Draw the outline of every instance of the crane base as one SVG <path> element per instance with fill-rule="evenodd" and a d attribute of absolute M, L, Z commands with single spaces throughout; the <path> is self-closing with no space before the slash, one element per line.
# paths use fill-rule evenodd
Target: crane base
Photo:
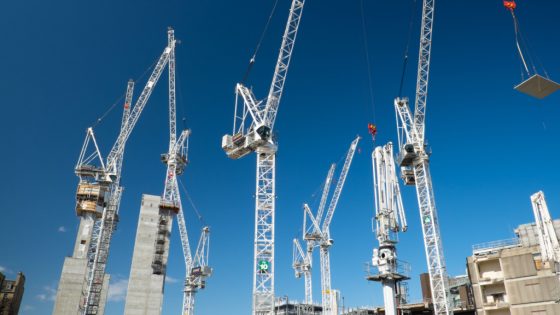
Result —
<path fill-rule="evenodd" d="M 537 74 L 536 74 L 531 77 L 513 88 L 516 90 L 523 93 L 539 99 L 542 99 L 560 89 L 560 84 L 557 83 L 547 78 L 545 78 Z"/>

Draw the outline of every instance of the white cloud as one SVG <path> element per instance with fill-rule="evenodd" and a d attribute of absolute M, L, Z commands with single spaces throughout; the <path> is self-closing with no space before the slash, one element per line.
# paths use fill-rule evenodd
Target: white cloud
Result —
<path fill-rule="evenodd" d="M 177 279 L 167 275 L 166 278 L 165 282 L 169 284 L 172 284 L 177 283 L 180 281 Z"/>
<path fill-rule="evenodd" d="M 13 274 L 13 271 L 6 267 L 0 265 L 0 272 L 4 274 Z"/>
<path fill-rule="evenodd" d="M 127 290 L 128 283 L 128 279 L 117 279 L 115 282 L 111 281 L 110 286 L 109 284 L 108 301 L 114 302 L 118 301 L 122 301 L 125 299 Z"/>
<path fill-rule="evenodd" d="M 22 310 L 25 311 L 30 311 L 35 309 L 35 307 L 30 305 L 23 305 L 23 306 Z"/>
<path fill-rule="evenodd" d="M 54 287 L 50 286 L 47 286 L 43 287 L 43 292 L 37 295 L 36 296 L 37 299 L 41 301 L 55 301 L 56 297 L 56 290 Z"/>
<path fill-rule="evenodd" d="M 66 228 L 64 226 L 60 226 L 58 229 L 58 233 L 59 232 L 63 233 L 66 232 Z"/>

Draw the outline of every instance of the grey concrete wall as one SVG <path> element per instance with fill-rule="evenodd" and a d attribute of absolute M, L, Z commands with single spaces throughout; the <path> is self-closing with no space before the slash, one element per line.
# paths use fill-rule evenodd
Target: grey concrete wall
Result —
<path fill-rule="evenodd" d="M 58 286 L 53 315 L 76 315 L 78 311 L 81 295 L 84 285 L 85 274 L 86 270 L 87 254 L 93 229 L 94 221 L 92 217 L 81 217 L 72 257 L 66 257 L 64 262 L 60 280 Z M 99 308 L 99 315 L 103 315 L 107 296 L 110 276 L 106 274 L 104 280 Z"/>
<path fill-rule="evenodd" d="M 482 291 L 479 285 L 473 285 L 473 292 L 475 301 L 475 305 L 480 309 L 482 308 L 484 303 L 482 295 Z"/>
<path fill-rule="evenodd" d="M 475 266 L 473 257 L 472 256 L 467 258 L 467 262 L 468 274 L 471 284 L 478 284 L 479 281 L 478 272 L 477 268 Z"/>
<path fill-rule="evenodd" d="M 530 278 L 516 281 L 508 281 L 505 283 L 509 298 L 511 304 L 519 304 L 534 303 L 557 300 L 560 296 L 558 285 L 558 278 L 555 276 Z"/>
<path fill-rule="evenodd" d="M 517 256 L 503 257 L 501 260 L 505 279 L 511 279 L 524 277 L 533 276 L 537 275 L 537 272 L 534 259 L 532 254 L 522 254 Z"/>
<path fill-rule="evenodd" d="M 70 257 L 66 257 L 64 263 L 61 277 L 58 288 L 54 307 L 53 311 L 53 315 L 75 315 L 77 314 L 81 297 L 85 275 L 86 263 L 86 259 L 82 259 Z M 103 315 L 107 298 L 110 275 L 106 274 L 104 280 L 99 308 L 99 315 Z"/>
<path fill-rule="evenodd" d="M 56 299 L 54 308 L 53 315 L 76 315 L 77 313 L 85 276 L 86 260 L 70 257 L 66 257 L 64 263 L 61 276 L 58 287 Z"/>
<path fill-rule="evenodd" d="M 163 293 L 165 274 L 165 267 L 167 263 L 167 258 L 169 250 L 169 236 L 171 231 L 172 217 L 169 217 L 167 225 L 168 232 L 165 238 L 163 259 L 164 269 L 162 274 L 154 274 L 154 270 L 152 264 L 154 257 L 160 212 L 159 208 L 160 200 L 160 196 L 143 195 L 139 218 L 128 287 L 124 315 L 160 315 L 163 299 Z"/>
<path fill-rule="evenodd" d="M 74 249 L 72 257 L 77 258 L 86 258 L 90 242 L 93 229 L 94 222 L 94 218 L 90 215 L 89 217 L 84 217 L 80 218 L 80 222 L 75 242 Z"/>
<path fill-rule="evenodd" d="M 553 315 L 560 314 L 560 304 L 550 304 L 535 306 L 531 306 L 511 307 L 511 315 Z"/>

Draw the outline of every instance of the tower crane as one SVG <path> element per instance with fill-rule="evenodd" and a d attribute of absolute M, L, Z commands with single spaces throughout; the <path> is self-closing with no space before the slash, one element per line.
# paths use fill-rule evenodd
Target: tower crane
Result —
<path fill-rule="evenodd" d="M 76 212 L 81 216 L 87 213 L 95 219 L 89 243 L 86 272 L 78 313 L 84 315 L 93 315 L 98 314 L 102 288 L 112 235 L 116 227 L 122 191 L 123 189 L 120 185 L 121 171 L 125 145 L 143 110 L 169 59 L 170 54 L 175 46 L 175 40 L 168 42 L 143 90 L 132 109 L 130 109 L 133 84 L 129 82 L 122 125 L 119 135 L 104 163 L 94 135 L 93 129 L 89 127 L 75 171 L 80 179 L 78 186 Z M 90 141 L 94 144 L 95 148 L 93 153 L 88 152 Z M 173 30 L 169 29 L 168 36 L 172 36 Z M 96 159 L 99 165 L 94 165 Z"/>
<path fill-rule="evenodd" d="M 205 289 L 206 278 L 210 276 L 212 271 L 208 264 L 209 239 L 210 231 L 208 226 L 203 227 L 197 248 L 193 259 L 187 232 L 181 199 L 178 184 L 177 175 L 181 175 L 187 162 L 187 149 L 185 142 L 190 134 L 190 130 L 184 130 L 169 151 L 163 158 L 167 165 L 167 176 L 165 182 L 165 188 L 162 200 L 160 204 L 160 214 L 158 226 L 162 229 L 157 231 L 158 234 L 164 234 L 169 233 L 169 227 L 174 214 L 177 215 L 180 236 L 185 263 L 186 273 L 184 285 L 184 289 L 182 311 L 183 315 L 194 315 L 195 293 L 200 289 Z M 161 274 L 165 272 L 165 267 L 163 264 L 162 250 L 161 252 L 156 245 L 156 251 L 152 265 L 154 274 Z"/>
<path fill-rule="evenodd" d="M 305 304 L 312 304 L 312 263 L 313 249 L 317 246 L 320 233 L 320 230 L 315 228 L 314 224 L 308 225 L 307 222 L 308 215 L 312 220 L 316 220 L 310 210 L 308 212 L 309 206 L 304 206 L 303 221 L 303 238 L 306 242 L 306 251 L 304 254 L 298 239 L 294 239 L 293 262 L 293 269 L 294 267 L 296 277 L 299 278 L 303 273 L 305 282 Z M 323 187 L 323 192 L 321 197 L 317 214 L 317 218 L 322 218 L 323 213 L 325 208 L 336 166 L 336 164 L 332 163 Z"/>
<path fill-rule="evenodd" d="M 273 130 L 296 38 L 302 15 L 305 0 L 292 0 L 290 11 L 270 89 L 266 100 L 257 101 L 252 91 L 241 83 L 236 84 L 236 100 L 233 129 L 232 135 L 224 135 L 222 142 L 222 147 L 229 158 L 238 159 L 252 152 L 256 152 L 257 158 L 257 164 L 255 204 L 255 227 L 252 314 L 274 314 L 274 226 L 275 204 L 275 161 L 277 145 Z M 238 109 L 239 95 L 243 100 L 243 109 Z"/>
<path fill-rule="evenodd" d="M 337 182 L 326 213 L 324 219 L 322 217 L 322 212 L 318 211 L 317 216 L 313 216 L 312 212 L 308 204 L 304 204 L 304 211 L 310 219 L 312 226 L 312 232 L 304 234 L 304 239 L 312 244 L 316 244 L 320 249 L 321 280 L 322 298 L 322 305 L 323 315 L 334 315 L 338 313 L 334 291 L 331 288 L 330 257 L 329 250 L 333 243 L 333 240 L 330 236 L 330 225 L 341 193 L 360 138 L 359 136 L 353 140 L 347 153 L 346 158 Z M 330 185 L 330 181 L 327 176 L 326 185 Z M 332 173 L 329 170 L 329 175 Z"/>
<path fill-rule="evenodd" d="M 432 39 L 434 4 L 435 0 L 423 0 L 421 29 L 414 115 L 412 115 L 407 98 L 396 98 L 394 103 L 396 111 L 399 146 L 398 162 L 402 172 L 403 179 L 406 185 L 415 185 L 417 194 L 427 262 L 430 279 L 434 315 L 452 314 L 453 312 L 450 306 L 448 279 L 444 258 L 438 219 L 429 167 L 429 153 L 426 149 L 425 140 L 425 119 Z"/>
<path fill-rule="evenodd" d="M 302 274 L 304 275 L 305 287 L 305 298 L 304 303 L 308 305 L 312 304 L 312 275 L 311 271 L 312 267 L 312 250 L 308 250 L 304 252 L 302 248 L 298 239 L 294 237 L 293 242 L 293 262 L 292 266 L 295 272 L 296 278 L 300 278 Z"/>
<path fill-rule="evenodd" d="M 550 261 L 557 264 L 560 263 L 560 243 L 557 236 L 553 221 L 551 218 L 546 202 L 543 191 L 539 191 L 531 196 L 531 200 L 537 228 L 542 259 L 544 261 Z"/>
<path fill-rule="evenodd" d="M 188 147 L 187 142 L 190 135 L 190 130 L 184 130 L 177 139 L 176 122 L 175 55 L 174 48 L 169 55 L 169 148 L 167 154 L 162 154 L 162 161 L 167 167 L 164 192 L 159 207 L 160 211 L 157 235 L 164 235 L 170 233 L 173 215 L 177 214 L 177 220 L 185 263 L 186 273 L 184 287 L 182 315 L 194 315 L 194 296 L 198 288 L 205 288 L 205 279 L 211 275 L 212 270 L 208 265 L 209 235 L 210 231 L 208 227 L 203 228 L 199 244 L 195 253 L 195 260 L 193 260 L 179 191 L 177 176 L 182 174 L 188 162 Z M 163 255 L 163 245 L 157 244 L 152 265 L 154 275 L 165 273 L 165 265 Z M 170 32 L 168 39 L 169 44 L 175 42 L 174 33 Z M 166 237 L 155 238 L 165 242 Z"/>
<path fill-rule="evenodd" d="M 397 261 L 396 246 L 398 242 L 398 232 L 403 232 L 407 230 L 407 224 L 398 182 L 393 154 L 393 144 L 390 142 L 383 147 L 377 146 L 372 153 L 375 204 L 376 234 L 379 243 L 379 247 L 373 251 L 372 264 L 378 268 L 379 273 L 372 276 L 368 276 L 368 280 L 377 281 L 381 282 L 383 287 L 384 302 L 386 315 L 397 315 L 396 295 L 397 283 L 408 279 L 407 275 L 399 270 Z"/>

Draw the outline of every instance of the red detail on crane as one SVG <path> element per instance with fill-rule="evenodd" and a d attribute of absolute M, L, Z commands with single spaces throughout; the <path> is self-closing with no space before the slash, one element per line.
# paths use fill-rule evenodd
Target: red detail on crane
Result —
<path fill-rule="evenodd" d="M 375 136 L 377 133 L 377 129 L 376 125 L 369 123 L 368 126 L 369 133 L 373 136 Z"/>
<path fill-rule="evenodd" d="M 372 140 L 375 141 L 375 137 L 377 133 L 377 126 L 375 124 L 369 123 L 368 126 L 368 130 L 369 132 L 372 136 Z"/>
<path fill-rule="evenodd" d="M 127 103 L 125 103 L 124 106 L 125 109 L 128 109 L 129 108 L 129 104 Z"/>
<path fill-rule="evenodd" d="M 503 3 L 504 7 L 509 10 L 513 11 L 516 7 L 516 4 L 514 0 L 510 1 L 504 0 Z"/>

